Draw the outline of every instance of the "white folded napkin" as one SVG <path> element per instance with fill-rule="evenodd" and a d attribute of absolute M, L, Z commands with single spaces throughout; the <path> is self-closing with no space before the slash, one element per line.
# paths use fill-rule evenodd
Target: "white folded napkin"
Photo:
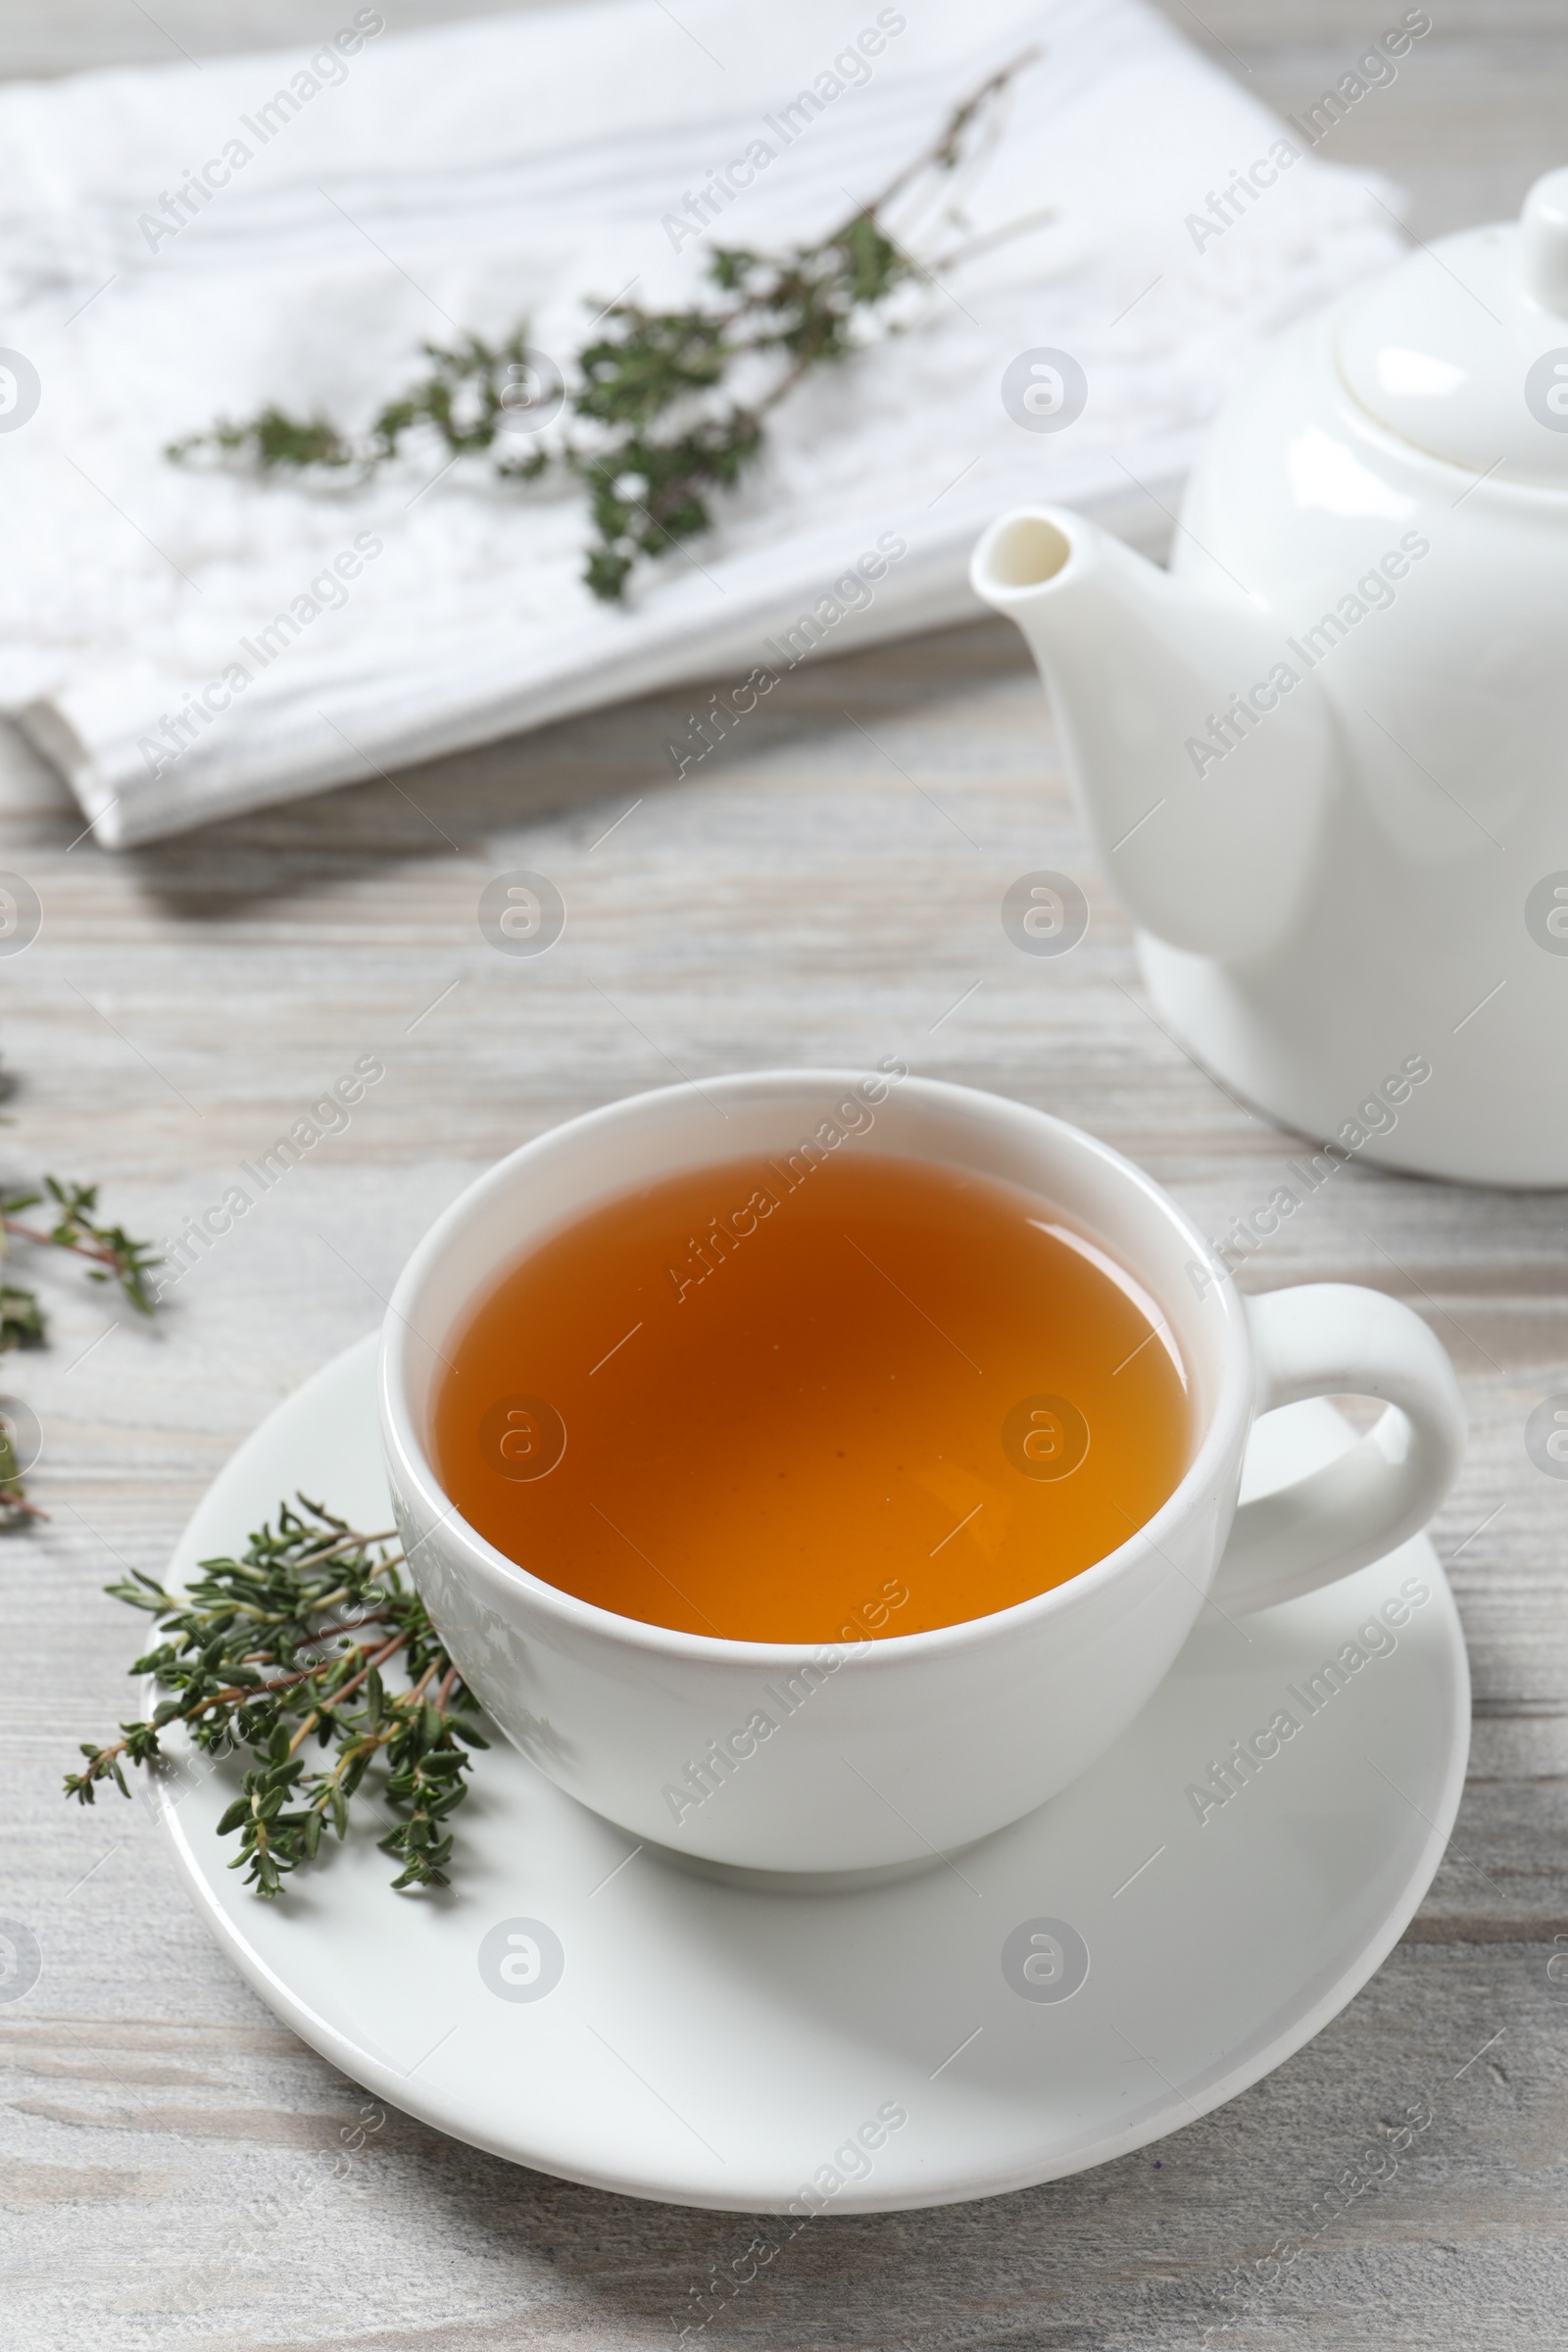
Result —
<path fill-rule="evenodd" d="M 342 38 L 315 51 L 101 74 L 0 91 L 0 704 L 68 776 L 103 844 L 118 847 L 484 740 L 671 681 L 779 672 L 810 639 L 832 649 L 967 613 L 966 557 L 979 526 L 1007 502 L 1043 496 L 1161 526 L 1202 423 L 1265 336 L 1396 251 L 1388 211 L 1362 180 L 1306 155 L 1256 172 L 1246 202 L 1225 190 L 1285 135 L 1277 119 L 1203 62 L 1138 0 L 793 0 L 786 10 L 744 0 L 614 0 L 397 37 L 342 0 Z M 418 345 L 471 328 L 497 338 L 525 317 L 543 350 L 569 360 L 594 310 L 625 291 L 662 306 L 695 289 L 705 248 L 692 223 L 715 173 L 750 156 L 710 233 L 764 249 L 822 233 L 921 150 L 958 98 L 1032 43 L 1038 47 L 959 183 L 967 238 L 1051 208 L 1048 224 L 1000 243 L 923 296 L 906 331 L 807 381 L 770 419 L 768 456 L 703 541 L 641 571 L 624 610 L 596 605 L 579 580 L 588 524 L 579 494 L 502 487 L 431 451 L 352 491 L 176 468 L 161 453 L 170 440 L 269 403 L 359 425 L 419 370 Z M 1087 405 L 1066 430 L 1026 430 L 1002 402 L 1007 362 L 1042 346 L 1068 352 L 1085 370 Z M 956 241 L 932 221 L 928 256 Z"/>

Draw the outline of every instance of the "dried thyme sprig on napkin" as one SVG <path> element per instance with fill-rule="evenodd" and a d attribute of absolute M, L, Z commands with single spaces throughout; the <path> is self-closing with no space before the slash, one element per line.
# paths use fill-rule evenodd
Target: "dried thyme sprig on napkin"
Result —
<path fill-rule="evenodd" d="M 160 1735 L 180 1724 L 202 1751 L 220 1758 L 239 1744 L 255 1759 L 238 1796 L 218 1823 L 219 1835 L 242 1834 L 233 1863 L 265 1898 L 276 1897 L 286 1875 L 317 1856 L 324 1830 L 346 1836 L 351 1803 L 373 1764 L 385 1769 L 377 1792 L 400 1818 L 377 1844 L 403 1865 L 393 1887 L 444 1886 L 454 1840 L 445 1821 L 467 1793 L 468 1749 L 487 1747 L 472 1699 L 432 1626 L 422 1600 L 402 1579 L 394 1534 L 364 1535 L 303 1494 L 251 1536 L 241 1556 L 205 1559 L 182 1593 L 172 1594 L 139 1571 L 105 1591 L 155 1617 L 164 1640 L 129 1668 L 152 1677 L 170 1692 L 148 1719 L 122 1724 L 118 1741 L 80 1744 L 86 1768 L 66 1775 L 65 1791 L 89 1804 L 105 1781 L 129 1795 L 123 1766 L 147 1766 L 160 1756 Z M 331 1763 L 308 1771 L 305 1750 L 313 1739 Z M 388 1689 L 394 1659 L 407 1686 Z"/>
<path fill-rule="evenodd" d="M 454 346 L 422 345 L 431 368 L 356 436 L 320 416 L 297 419 L 273 404 L 244 424 L 226 421 L 172 444 L 166 455 L 181 463 L 204 451 L 262 470 L 367 478 L 401 452 L 410 434 L 434 432 L 446 466 L 463 457 L 487 457 L 498 479 L 531 482 L 553 472 L 576 480 L 586 490 L 594 532 L 582 576 L 595 598 L 620 602 L 638 560 L 660 558 L 711 527 L 713 495 L 732 488 L 762 452 L 765 418 L 812 368 L 843 362 L 897 292 L 967 257 L 961 249 L 925 265 L 911 256 L 887 224 L 888 209 L 926 179 L 951 174 L 965 158 L 970 136 L 1010 82 L 1039 54 L 1032 49 L 993 74 L 952 112 L 932 144 L 822 239 L 776 254 L 724 245 L 712 249 L 705 274 L 715 295 L 669 312 L 619 299 L 596 315 L 597 333 L 575 357 L 570 384 L 531 345 L 525 325 L 495 346 L 470 333 Z M 538 434 L 564 405 L 568 422 L 519 455 L 517 433 Z M 1051 216 L 1039 212 L 1002 235 L 1034 228 Z"/>

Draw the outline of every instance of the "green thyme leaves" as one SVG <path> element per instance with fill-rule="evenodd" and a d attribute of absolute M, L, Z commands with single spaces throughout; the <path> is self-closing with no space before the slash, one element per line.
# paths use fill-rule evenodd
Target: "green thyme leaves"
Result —
<path fill-rule="evenodd" d="M 547 477 L 585 496 L 592 532 L 582 577 L 596 599 L 619 603 L 639 564 L 662 559 L 712 528 L 717 499 L 734 488 L 764 453 L 766 417 L 812 369 L 842 364 L 880 322 L 897 293 L 934 273 L 910 255 L 888 224 L 889 208 L 927 181 L 936 186 L 965 159 L 973 132 L 1034 51 L 995 74 L 952 112 L 935 140 L 881 191 L 818 240 L 773 254 L 734 245 L 710 251 L 703 293 L 686 309 L 659 310 L 622 298 L 596 312 L 589 338 L 564 371 L 533 348 L 526 323 L 496 344 L 469 332 L 451 345 L 421 345 L 426 369 L 356 433 L 322 416 L 294 417 L 273 403 L 247 422 L 222 421 L 169 446 L 172 461 L 236 464 L 253 471 L 360 482 L 412 449 L 432 453 L 443 471 L 461 459 L 482 459 L 499 481 L 532 484 Z"/>
<path fill-rule="evenodd" d="M 415 1591 L 403 1580 L 393 1536 L 359 1534 L 323 1506 L 301 1495 L 252 1536 L 240 1556 L 206 1559 L 178 1596 L 140 1572 L 106 1588 L 111 1595 L 153 1615 L 161 1640 L 131 1666 L 166 1690 L 149 1719 L 122 1724 L 116 1741 L 80 1743 L 85 1766 L 65 1776 L 65 1792 L 88 1804 L 105 1782 L 128 1795 L 124 1766 L 147 1766 L 163 1755 L 162 1737 L 177 1725 L 214 1763 L 243 1750 L 250 1759 L 242 1789 L 219 1822 L 219 1835 L 240 1838 L 231 1866 L 266 1899 L 278 1895 L 289 1873 L 316 1859 L 324 1834 L 345 1838 L 354 1802 L 369 1777 L 377 1811 L 394 1819 L 377 1845 L 399 1865 L 393 1887 L 445 1886 L 454 1840 L 448 1820 L 466 1794 L 471 1749 L 487 1747 L 475 1705 Z"/>

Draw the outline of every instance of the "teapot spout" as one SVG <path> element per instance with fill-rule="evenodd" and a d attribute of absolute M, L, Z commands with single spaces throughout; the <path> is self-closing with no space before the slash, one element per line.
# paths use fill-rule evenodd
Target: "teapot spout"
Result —
<path fill-rule="evenodd" d="M 1179 948 L 1234 962 L 1259 956 L 1286 933 L 1311 884 L 1335 762 L 1334 725 L 1320 687 L 1289 658 L 1283 636 L 1240 591 L 1180 578 L 1161 570 L 1096 524 L 1063 509 L 1016 510 L 994 522 L 976 548 L 970 577 L 979 596 L 1018 623 L 1035 656 L 1056 712 L 1070 774 L 1099 860 L 1140 926 Z"/>

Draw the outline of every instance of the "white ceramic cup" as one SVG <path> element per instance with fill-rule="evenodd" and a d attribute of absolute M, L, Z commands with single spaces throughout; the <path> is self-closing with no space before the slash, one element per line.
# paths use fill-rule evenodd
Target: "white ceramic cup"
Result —
<path fill-rule="evenodd" d="M 1304 1592 L 1369 1563 L 1426 1524 L 1458 1468 L 1465 1427 L 1457 1383 L 1442 1347 L 1415 1313 L 1377 1292 L 1332 1284 L 1243 1298 L 1183 1211 L 1137 1167 L 1080 1131 L 1020 1102 L 903 1073 L 778 1070 L 643 1094 L 570 1121 L 516 1151 L 462 1195 L 418 1247 L 399 1282 L 384 1328 L 378 1391 L 392 1497 L 413 1575 L 465 1678 L 511 1740 L 561 1788 L 630 1833 L 710 1867 L 777 1874 L 898 1873 L 957 1849 L 1028 1813 L 1084 1771 L 1148 1702 L 1208 1599 L 1233 1616 Z M 617 1616 L 540 1580 L 506 1557 L 457 1515 L 432 1465 L 430 1432 L 438 1375 L 474 1304 L 516 1258 L 607 1199 L 662 1178 L 741 1155 L 787 1152 L 815 1137 L 818 1152 L 869 1151 L 958 1166 L 1029 1188 L 1107 1251 L 1152 1296 L 1172 1332 L 1195 1396 L 1193 1456 L 1179 1486 L 1139 1533 L 1072 1580 L 999 1613 L 941 1629 L 837 1645 L 753 1643 L 680 1632 Z M 1331 1465 L 1237 1511 L 1242 1465 L 1253 1418 L 1293 1400 L 1342 1393 L 1385 1399 L 1377 1426 Z"/>

